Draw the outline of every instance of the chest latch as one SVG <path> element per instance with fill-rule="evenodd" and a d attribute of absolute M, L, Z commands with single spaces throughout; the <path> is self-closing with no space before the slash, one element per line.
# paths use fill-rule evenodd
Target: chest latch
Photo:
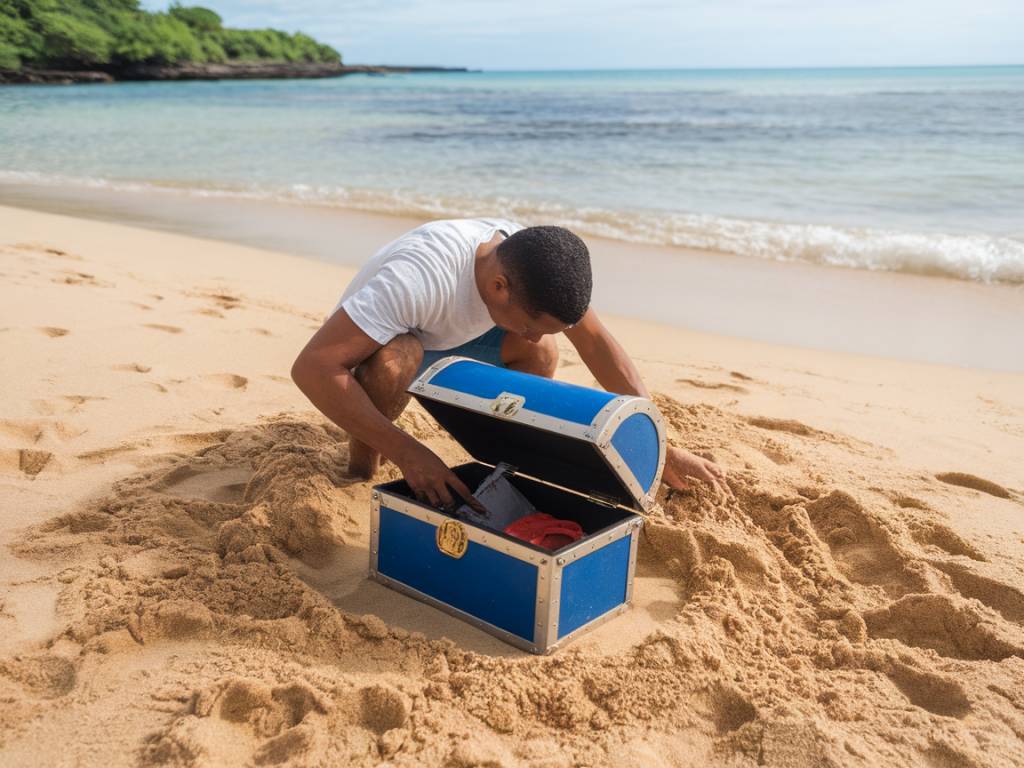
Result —
<path fill-rule="evenodd" d="M 513 416 L 521 409 L 525 402 L 524 396 L 502 391 L 492 402 L 490 408 L 491 412 L 496 416 L 504 418 L 509 418 Z"/>

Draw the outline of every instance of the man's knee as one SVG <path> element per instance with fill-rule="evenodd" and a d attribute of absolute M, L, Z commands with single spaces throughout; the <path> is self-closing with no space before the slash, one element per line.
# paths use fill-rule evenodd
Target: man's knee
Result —
<path fill-rule="evenodd" d="M 404 388 L 411 383 L 422 362 L 424 353 L 422 345 L 412 334 L 402 334 L 394 338 L 361 363 L 355 370 L 355 378 L 362 384 L 372 381 L 388 380 L 399 384 Z"/>
<path fill-rule="evenodd" d="M 549 378 L 553 378 L 557 369 L 559 358 L 559 353 L 556 338 L 552 335 L 543 336 L 536 344 L 514 334 L 507 334 L 503 344 L 502 359 L 505 365 L 514 370 L 542 376 Z"/>

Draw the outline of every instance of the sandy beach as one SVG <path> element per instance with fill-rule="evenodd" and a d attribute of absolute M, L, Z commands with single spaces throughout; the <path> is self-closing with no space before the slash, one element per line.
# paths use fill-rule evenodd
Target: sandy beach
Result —
<path fill-rule="evenodd" d="M 350 267 L 254 247 L 0 206 L 0 376 L 4 392 L 0 437 L 0 764 L 13 766 L 130 765 L 575 766 L 1016 766 L 1024 758 L 1024 374 L 784 347 L 613 315 L 607 324 L 635 358 L 670 426 L 670 441 L 712 458 L 728 471 L 736 502 L 717 501 L 702 489 L 662 496 L 644 528 L 632 610 L 549 657 L 535 657 L 366 579 L 370 484 L 348 477 L 346 436 L 312 408 L 288 377 L 291 363 L 354 273 Z M 366 217 L 339 239 L 338 249 L 362 257 L 406 227 L 402 219 Z M 412 406 L 399 423 L 450 463 L 465 459 L 463 452 L 422 410 Z M 956 294 L 1011 319 L 1021 310 L 1006 287 L 971 284 Z M 563 343 L 559 379 L 594 384 L 571 347 Z"/>

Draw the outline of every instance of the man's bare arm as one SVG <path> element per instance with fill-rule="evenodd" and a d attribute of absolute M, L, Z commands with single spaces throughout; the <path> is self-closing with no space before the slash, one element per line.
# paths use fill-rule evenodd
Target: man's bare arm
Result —
<path fill-rule="evenodd" d="M 579 323 L 564 332 L 565 333 L 599 384 L 606 390 L 613 393 L 650 397 L 645 385 L 630 357 L 602 323 L 593 308 L 589 308 Z"/>
<path fill-rule="evenodd" d="M 343 309 L 339 309 L 313 336 L 295 360 L 291 372 L 292 379 L 318 410 L 351 435 L 378 451 L 401 468 L 412 490 L 436 505 L 451 505 L 452 497 L 446 486 L 450 486 L 467 501 L 472 499 L 470 491 L 435 454 L 389 421 L 375 406 L 352 372 L 354 368 L 379 349 L 380 345 L 357 326 Z"/>
<path fill-rule="evenodd" d="M 579 323 L 564 332 L 598 382 L 609 392 L 650 397 L 647 389 L 634 363 L 621 346 L 602 323 L 594 310 L 590 308 Z M 662 480 L 672 488 L 688 488 L 686 477 L 701 479 L 717 491 L 728 493 L 724 471 L 713 462 L 677 447 L 669 446 Z"/>

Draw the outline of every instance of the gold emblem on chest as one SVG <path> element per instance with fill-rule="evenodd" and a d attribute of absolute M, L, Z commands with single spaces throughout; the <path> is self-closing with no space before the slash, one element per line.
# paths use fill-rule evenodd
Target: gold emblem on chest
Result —
<path fill-rule="evenodd" d="M 446 520 L 438 526 L 436 534 L 436 541 L 438 549 L 444 554 L 457 559 L 464 555 L 468 546 L 468 538 L 466 530 L 463 524 L 455 520 Z"/>

